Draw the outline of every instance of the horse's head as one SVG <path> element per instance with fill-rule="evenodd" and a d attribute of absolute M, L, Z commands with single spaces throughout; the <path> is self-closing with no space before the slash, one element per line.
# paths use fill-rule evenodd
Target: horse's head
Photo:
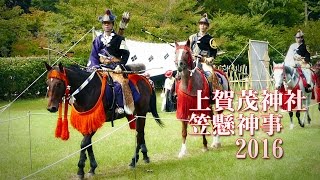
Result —
<path fill-rule="evenodd" d="M 273 77 L 275 85 L 275 88 L 278 89 L 283 85 L 283 81 L 285 77 L 284 63 L 278 64 L 277 64 L 273 62 Z"/>
<path fill-rule="evenodd" d="M 58 66 L 52 67 L 46 63 L 45 64 L 48 72 L 47 75 L 47 81 L 46 81 L 48 88 L 47 86 L 48 103 L 47 110 L 51 112 L 57 112 L 58 110 L 59 104 L 62 100 L 63 96 L 65 95 L 67 90 L 66 88 L 68 84 L 68 79 L 67 79 L 65 71 L 61 63 L 60 62 Z"/>
<path fill-rule="evenodd" d="M 175 44 L 176 48 L 175 55 L 176 53 L 175 63 L 177 67 L 177 70 L 180 72 L 187 70 L 189 70 L 193 69 L 193 65 L 192 54 L 190 48 L 190 42 L 189 39 L 185 45 L 179 45 L 176 41 Z"/>

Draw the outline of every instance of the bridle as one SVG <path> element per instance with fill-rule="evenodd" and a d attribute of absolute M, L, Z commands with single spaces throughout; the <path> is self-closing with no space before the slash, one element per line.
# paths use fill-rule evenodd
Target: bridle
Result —
<path fill-rule="evenodd" d="M 180 49 L 184 49 L 182 50 L 187 51 L 186 53 L 188 58 L 187 61 L 187 70 L 192 73 L 194 72 L 196 67 L 193 67 L 194 65 L 192 57 L 192 55 L 190 47 L 186 46 L 177 46 L 176 49 L 176 51 Z M 178 64 L 179 61 L 176 57 L 175 61 L 175 65 L 176 63 L 177 67 L 181 66 Z"/>
<path fill-rule="evenodd" d="M 54 69 L 49 72 L 47 77 L 49 78 L 47 79 L 53 78 L 58 79 L 64 82 L 65 88 L 65 92 L 64 94 L 65 100 L 69 100 L 70 94 L 70 89 L 69 82 L 67 77 L 65 68 L 63 68 L 63 72 L 61 72 L 57 70 Z"/>
<path fill-rule="evenodd" d="M 279 67 L 280 66 L 273 67 L 273 71 L 278 70 L 276 69 L 282 70 L 282 74 L 283 80 L 286 80 L 286 75 L 284 67 L 284 65 L 282 65 Z"/>

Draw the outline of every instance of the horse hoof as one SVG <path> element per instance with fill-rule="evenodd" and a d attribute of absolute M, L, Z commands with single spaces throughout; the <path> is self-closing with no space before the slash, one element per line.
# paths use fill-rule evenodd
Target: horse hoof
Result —
<path fill-rule="evenodd" d="M 292 124 L 290 124 L 290 129 L 291 131 L 294 127 L 294 125 Z"/>
<path fill-rule="evenodd" d="M 91 172 L 88 173 L 88 178 L 92 178 L 95 174 Z"/>
<path fill-rule="evenodd" d="M 180 152 L 178 156 L 178 158 L 183 158 L 181 157 L 185 156 L 186 152 Z"/>
<path fill-rule="evenodd" d="M 134 164 L 136 163 L 131 162 L 129 165 L 129 169 L 134 169 L 136 165 Z"/>
<path fill-rule="evenodd" d="M 299 124 L 303 129 L 305 125 L 300 123 Z"/>
<path fill-rule="evenodd" d="M 207 148 L 202 148 L 202 152 L 206 152 L 210 150 Z"/>
<path fill-rule="evenodd" d="M 150 163 L 150 158 L 148 157 L 143 159 L 145 163 Z"/>
<path fill-rule="evenodd" d="M 210 146 L 213 148 L 220 148 L 221 147 L 221 143 L 214 143 Z"/>
<path fill-rule="evenodd" d="M 77 175 L 77 176 L 79 180 L 83 180 L 84 179 L 84 175 Z"/>

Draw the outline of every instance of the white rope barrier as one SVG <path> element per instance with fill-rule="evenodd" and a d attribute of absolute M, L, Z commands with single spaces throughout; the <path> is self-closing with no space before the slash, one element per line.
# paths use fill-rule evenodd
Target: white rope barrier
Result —
<path fill-rule="evenodd" d="M 249 44 L 248 42 L 245 46 L 237 56 L 230 65 L 229 67 L 231 67 L 234 63 L 240 56 L 242 54 Z"/>
<path fill-rule="evenodd" d="M 122 125 L 109 133 L 106 134 L 97 140 L 88 145 L 81 149 L 72 153 L 61 159 L 38 170 L 33 173 L 30 174 L 22 178 L 22 179 L 26 179 L 31 177 L 49 168 L 62 162 L 67 159 L 68 159 L 76 154 L 77 154 L 83 150 L 102 140 L 116 132 L 133 121 L 136 120 L 136 116 L 135 118 L 128 122 Z"/>

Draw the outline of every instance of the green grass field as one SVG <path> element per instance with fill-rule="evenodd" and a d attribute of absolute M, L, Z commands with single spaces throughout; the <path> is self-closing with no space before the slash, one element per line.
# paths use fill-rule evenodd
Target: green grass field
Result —
<path fill-rule="evenodd" d="M 112 132 L 112 134 L 93 145 L 95 155 L 98 165 L 94 179 L 319 179 L 320 175 L 320 114 L 316 106 L 312 106 L 310 112 L 312 120 L 311 125 L 304 128 L 299 127 L 296 118 L 294 122 L 295 126 L 293 130 L 289 130 L 289 118 L 287 113 L 283 113 L 284 117 L 282 121 L 284 127 L 280 133 L 275 133 L 274 137 L 269 137 L 260 129 L 253 138 L 259 141 L 259 156 L 255 159 L 237 159 L 235 155 L 239 149 L 234 142 L 239 138 L 237 131 L 235 136 L 222 137 L 222 147 L 218 149 L 211 149 L 207 152 L 202 152 L 202 138 L 198 136 L 188 136 L 187 141 L 188 154 L 182 159 L 177 158 L 181 145 L 181 123 L 175 119 L 175 113 L 159 113 L 165 124 L 165 128 L 160 128 L 149 114 L 148 116 L 145 135 L 151 163 L 149 165 L 140 160 L 134 170 L 127 168 L 133 154 L 135 145 L 135 131 L 129 130 L 128 125 L 118 131 L 114 130 L 128 122 L 124 119 L 115 121 L 115 127 L 111 127 L 111 123 L 106 123 L 93 138 L 93 142 Z M 35 100 L 24 100 L 16 102 L 8 109 L 0 115 L 0 133 L 1 137 L 0 160 L 0 179 L 20 179 L 27 176 L 56 162 L 79 150 L 82 135 L 70 127 L 70 140 L 62 141 L 54 137 L 57 114 L 51 114 L 46 111 L 46 99 L 37 99 Z M 80 153 L 76 154 L 32 176 L 27 179 L 76 179 L 77 165 Z M 272 154 L 272 143 L 275 138 L 281 138 L 283 142 L 282 147 L 285 155 L 280 159 L 276 159 Z M 269 159 L 263 159 L 262 139 L 269 138 Z M 243 138 L 248 142 L 251 138 L 246 134 Z M 86 173 L 89 169 L 89 164 L 87 160 L 86 167 Z M 208 137 L 209 146 L 213 138 Z M 158 109 L 160 106 L 160 100 L 158 100 Z M 7 104 L 3 101 L 0 106 Z"/>

